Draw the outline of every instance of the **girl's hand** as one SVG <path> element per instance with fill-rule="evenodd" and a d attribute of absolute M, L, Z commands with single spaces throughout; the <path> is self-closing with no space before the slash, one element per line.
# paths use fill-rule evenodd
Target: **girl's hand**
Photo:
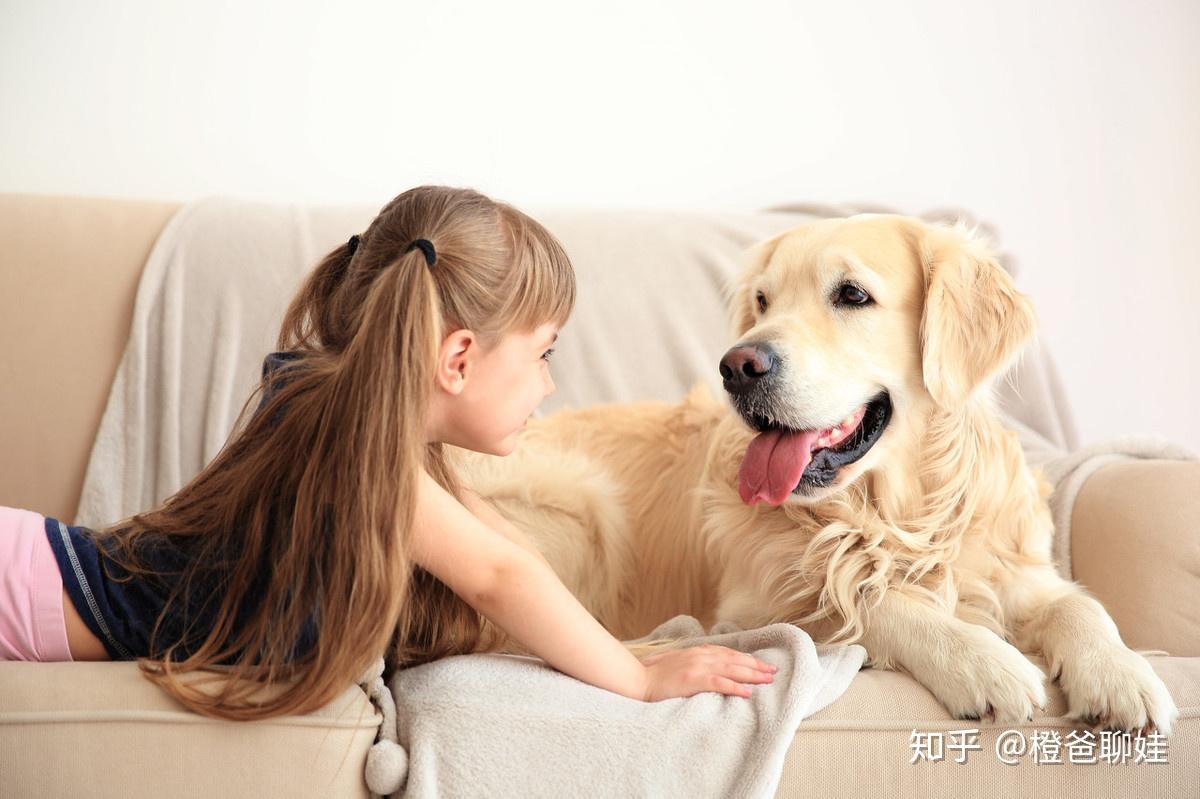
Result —
<path fill-rule="evenodd" d="M 423 470 L 419 475 L 417 502 L 409 546 L 412 559 L 526 649 L 563 673 L 626 697 L 651 701 L 712 691 L 749 696 L 742 684 L 771 682 L 770 667 L 750 655 L 712 644 L 651 653 L 641 660 L 605 628 L 566 587 L 544 559 L 486 525 Z"/>
<path fill-rule="evenodd" d="M 644 701 L 652 702 L 670 698 L 687 697 L 701 692 L 712 691 L 728 695 L 748 697 L 752 694 L 746 684 L 772 683 L 777 667 L 759 660 L 752 655 L 722 646 L 706 644 L 658 653 L 639 658 L 646 670 L 646 686 Z"/>

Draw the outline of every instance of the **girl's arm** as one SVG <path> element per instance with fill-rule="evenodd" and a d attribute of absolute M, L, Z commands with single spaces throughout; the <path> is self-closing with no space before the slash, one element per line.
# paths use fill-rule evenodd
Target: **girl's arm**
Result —
<path fill-rule="evenodd" d="M 747 696 L 750 692 L 739 683 L 771 682 L 772 667 L 747 654 L 722 647 L 704 646 L 665 652 L 639 661 L 594 618 L 563 585 L 544 560 L 485 525 L 425 472 L 420 470 L 410 554 L 413 559 L 473 607 L 553 667 L 586 682 L 635 699 L 649 701 L 710 691 Z"/>
<path fill-rule="evenodd" d="M 478 518 L 488 526 L 535 555 L 548 566 L 550 565 L 541 552 L 523 532 L 502 515 L 488 502 L 477 493 L 469 488 L 463 487 L 464 505 Z"/>

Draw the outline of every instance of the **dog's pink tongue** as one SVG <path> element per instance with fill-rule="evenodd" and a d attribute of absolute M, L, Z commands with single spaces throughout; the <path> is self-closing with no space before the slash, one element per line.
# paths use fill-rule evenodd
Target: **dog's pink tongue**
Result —
<path fill-rule="evenodd" d="M 758 434 L 749 445 L 739 472 L 739 494 L 744 503 L 751 506 L 761 500 L 777 506 L 785 500 L 798 483 L 812 456 L 812 446 L 821 431 L 790 431 L 773 430 Z"/>

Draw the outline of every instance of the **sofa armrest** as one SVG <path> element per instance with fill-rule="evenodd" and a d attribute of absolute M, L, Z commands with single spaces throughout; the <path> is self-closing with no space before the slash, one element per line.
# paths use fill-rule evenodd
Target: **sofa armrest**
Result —
<path fill-rule="evenodd" d="M 1175 656 L 1200 656 L 1200 613 L 1197 609 L 1200 598 L 1200 461 L 1135 460 L 1113 463 L 1099 469 L 1085 481 L 1077 497 L 1071 517 L 1071 561 L 1074 579 L 1088 589 L 1110 612 L 1126 645 L 1134 649 L 1162 649 Z"/>
<path fill-rule="evenodd" d="M 89 458 L 117 368 L 129 337 L 135 297 L 143 267 L 159 234 L 179 207 L 179 203 L 121 199 L 0 193 L 0 341 L 5 349 L 0 364 L 0 505 L 24 508 L 65 520 L 74 519 Z"/>
<path fill-rule="evenodd" d="M 310 713 L 248 722 L 217 720 L 190 712 L 143 676 L 136 662 L 127 661 L 35 663 L 0 661 L 0 797 L 83 796 L 133 799 L 192 796 L 213 797 L 348 797 L 366 799 L 371 795 L 365 780 L 366 761 L 383 719 L 360 686 L 350 686 L 326 706 Z"/>

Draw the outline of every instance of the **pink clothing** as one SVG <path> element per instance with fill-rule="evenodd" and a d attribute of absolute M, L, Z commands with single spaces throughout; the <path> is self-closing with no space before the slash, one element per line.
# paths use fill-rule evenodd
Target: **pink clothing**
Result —
<path fill-rule="evenodd" d="M 0 506 L 0 660 L 72 661 L 67 638 L 63 601 L 63 583 L 57 562 L 48 540 L 43 515 L 30 511 Z"/>

